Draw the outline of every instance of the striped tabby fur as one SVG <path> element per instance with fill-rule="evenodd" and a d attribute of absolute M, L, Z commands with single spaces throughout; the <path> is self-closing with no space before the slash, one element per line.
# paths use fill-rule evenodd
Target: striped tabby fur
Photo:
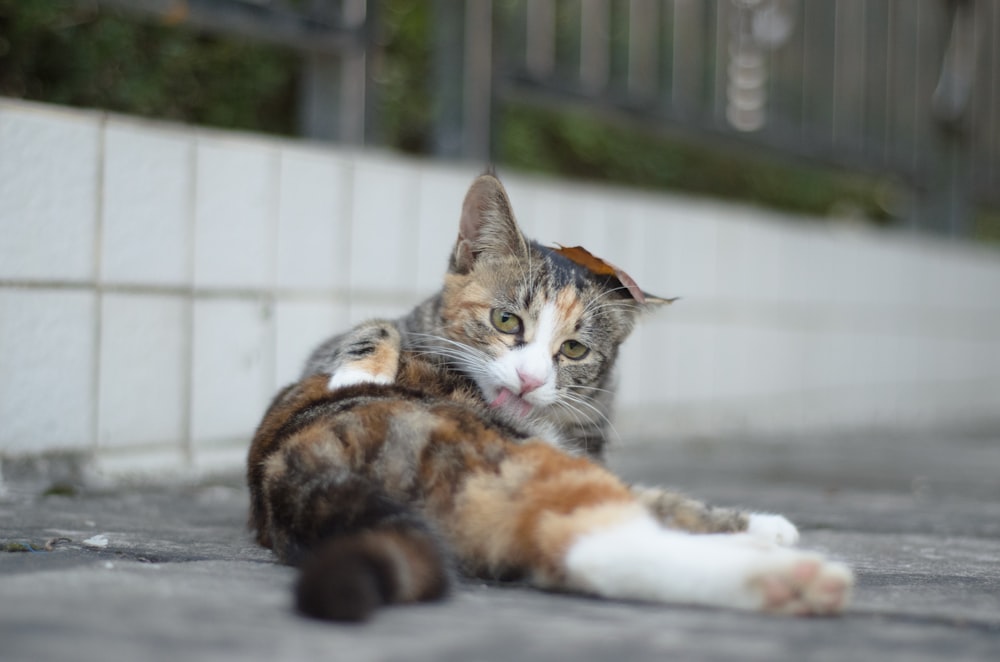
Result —
<path fill-rule="evenodd" d="M 832 614 L 843 607 L 852 581 L 850 570 L 818 555 L 790 548 L 799 534 L 784 517 L 714 509 L 667 490 L 626 485 L 599 463 L 609 408 L 614 360 L 637 315 L 656 298 L 639 301 L 614 277 L 597 275 L 551 251 L 526 241 L 515 223 L 506 194 L 496 178 L 486 175 L 475 181 L 465 201 L 458 240 L 442 292 L 399 321 L 371 321 L 322 345 L 310 360 L 302 380 L 278 393 L 255 434 L 248 461 L 252 521 L 260 544 L 271 548 L 283 562 L 301 565 L 297 604 L 304 614 L 332 620 L 361 620 L 380 605 L 434 600 L 445 596 L 456 573 L 527 580 L 537 586 L 605 596 L 795 613 Z"/>

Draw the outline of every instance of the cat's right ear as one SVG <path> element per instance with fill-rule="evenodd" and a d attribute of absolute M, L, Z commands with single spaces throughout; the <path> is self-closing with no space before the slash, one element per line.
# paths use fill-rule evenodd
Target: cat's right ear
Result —
<path fill-rule="evenodd" d="M 463 202 L 458 239 L 452 256 L 450 270 L 459 273 L 467 273 L 482 254 L 510 255 L 528 255 L 528 242 L 517 225 L 507 193 L 498 179 L 492 175 L 486 174 L 477 178 L 471 186 Z"/>

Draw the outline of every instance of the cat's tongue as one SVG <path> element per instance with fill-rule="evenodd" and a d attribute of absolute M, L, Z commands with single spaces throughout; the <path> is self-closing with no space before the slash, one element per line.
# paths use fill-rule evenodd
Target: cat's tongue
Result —
<path fill-rule="evenodd" d="M 490 407 L 494 408 L 498 408 L 503 406 L 509 402 L 514 397 L 512 392 L 506 388 L 502 388 L 494 400 L 490 403 Z"/>
<path fill-rule="evenodd" d="M 496 408 L 507 407 L 515 411 L 519 416 L 524 417 L 531 413 L 532 405 L 517 396 L 507 388 L 502 388 L 496 397 L 490 404 L 490 408 Z"/>

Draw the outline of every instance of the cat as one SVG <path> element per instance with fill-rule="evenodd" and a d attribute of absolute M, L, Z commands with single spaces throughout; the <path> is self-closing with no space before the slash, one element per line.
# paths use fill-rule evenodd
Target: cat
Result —
<path fill-rule="evenodd" d="M 301 566 L 295 601 L 302 614 L 328 620 L 363 621 L 382 605 L 435 600 L 446 596 L 458 574 L 524 580 L 538 587 L 615 598 L 803 614 L 832 615 L 844 609 L 854 580 L 850 568 L 816 553 L 795 549 L 799 531 L 783 516 L 714 508 L 669 490 L 627 485 L 602 464 L 618 349 L 643 311 L 669 302 L 643 292 L 626 273 L 578 249 L 551 249 L 527 240 L 516 223 L 507 194 L 498 179 L 489 173 L 474 180 L 463 203 L 458 237 L 441 291 L 399 320 L 372 320 L 324 343 L 309 358 L 301 380 L 276 394 L 255 434 L 248 457 L 247 478 L 251 494 L 251 524 L 261 545 L 272 549 L 281 561 Z"/>

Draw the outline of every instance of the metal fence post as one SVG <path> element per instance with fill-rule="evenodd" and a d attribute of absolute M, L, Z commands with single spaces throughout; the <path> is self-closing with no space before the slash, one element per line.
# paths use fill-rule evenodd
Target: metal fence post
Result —
<path fill-rule="evenodd" d="M 362 38 L 349 47 L 336 52 L 312 51 L 304 53 L 299 94 L 299 134 L 312 139 L 363 145 L 370 130 L 367 126 L 371 113 L 369 58 L 372 41 L 374 2 L 366 0 L 347 0 L 341 4 L 338 20 L 352 30 L 361 31 Z"/>
<path fill-rule="evenodd" d="M 340 58 L 334 55 L 313 52 L 304 54 L 300 76 L 299 98 L 298 109 L 299 114 L 298 123 L 300 135 L 311 139 L 329 141 L 340 140 L 340 118 L 342 111 L 340 103 L 340 91 L 341 85 Z"/>
<path fill-rule="evenodd" d="M 490 156 L 490 131 L 492 96 L 492 2 L 488 0 L 435 0 L 433 7 L 434 54 L 433 107 L 433 152 L 438 156 L 486 161 Z"/>
<path fill-rule="evenodd" d="M 971 151 L 969 141 L 969 117 L 976 62 L 976 41 L 973 0 L 946 0 L 949 19 L 949 34 L 939 79 L 932 98 L 931 111 L 935 132 L 934 146 L 937 153 L 931 173 L 928 206 L 930 227 L 943 233 L 955 236 L 967 235 L 970 229 L 971 169 Z"/>

